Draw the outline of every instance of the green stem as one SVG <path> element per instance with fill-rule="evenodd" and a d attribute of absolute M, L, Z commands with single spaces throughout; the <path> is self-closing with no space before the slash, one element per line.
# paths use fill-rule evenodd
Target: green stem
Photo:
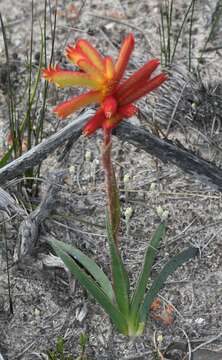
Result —
<path fill-rule="evenodd" d="M 133 317 L 132 318 L 128 320 L 128 336 L 134 337 L 142 335 L 144 331 L 145 324 L 146 323 L 142 322 L 139 323 L 137 318 Z"/>

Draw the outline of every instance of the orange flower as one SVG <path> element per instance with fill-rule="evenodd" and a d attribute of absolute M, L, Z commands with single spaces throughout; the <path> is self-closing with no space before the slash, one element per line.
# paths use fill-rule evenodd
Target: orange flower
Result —
<path fill-rule="evenodd" d="M 96 113 L 83 128 L 83 134 L 88 136 L 95 132 L 98 128 L 103 128 L 107 130 L 110 130 L 114 128 L 125 118 L 129 118 L 137 113 L 138 108 L 132 103 L 137 100 L 143 96 L 154 90 L 159 86 L 167 79 L 167 74 L 162 73 L 151 79 L 152 80 L 140 78 L 140 72 L 143 73 L 144 68 L 150 68 L 151 73 L 155 70 L 152 70 L 159 65 L 159 61 L 155 60 L 151 60 L 142 68 L 134 74 L 127 80 L 120 85 L 112 96 L 109 96 L 103 101 L 102 106 L 98 109 Z"/>
<path fill-rule="evenodd" d="M 113 129 L 123 118 L 127 118 L 137 113 L 137 108 L 132 103 L 156 88 L 166 80 L 167 76 L 163 73 L 150 80 L 150 76 L 160 63 L 155 59 L 150 61 L 134 74 L 127 80 L 121 82 L 131 54 L 134 47 L 134 38 L 133 34 L 129 34 L 124 40 L 117 60 L 115 65 L 111 57 L 103 57 L 88 41 L 79 39 L 74 47 L 68 46 L 66 50 L 66 57 L 75 65 L 79 67 L 81 71 L 63 70 L 59 65 L 43 70 L 43 76 L 49 81 L 60 87 L 81 86 L 91 89 L 88 92 L 72 98 L 56 106 L 53 110 L 59 117 L 64 118 L 81 108 L 90 104 L 100 104 L 100 108 L 83 129 L 84 135 L 89 135 L 100 128 Z"/>
<path fill-rule="evenodd" d="M 87 41 L 82 39 L 77 42 L 75 47 L 68 46 L 66 50 L 66 56 L 72 63 L 80 68 L 81 72 L 66 70 L 61 69 L 59 65 L 43 70 L 43 76 L 49 81 L 60 87 L 82 86 L 93 90 L 79 96 L 76 96 L 65 102 L 57 106 L 54 110 L 58 115 L 59 117 L 64 118 L 80 108 L 92 104 L 97 103 L 101 104 L 106 97 L 107 96 L 113 93 L 123 75 L 128 62 L 129 58 L 134 46 L 134 38 L 131 33 L 125 40 L 122 46 L 119 57 L 115 65 L 111 57 L 102 57 L 96 49 Z"/>

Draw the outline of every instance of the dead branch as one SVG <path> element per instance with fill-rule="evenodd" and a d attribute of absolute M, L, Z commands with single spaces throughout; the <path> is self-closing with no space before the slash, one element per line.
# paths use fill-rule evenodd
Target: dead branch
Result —
<path fill-rule="evenodd" d="M 89 110 L 80 115 L 61 130 L 44 140 L 39 144 L 28 151 L 21 156 L 0 169 L 0 184 L 4 184 L 10 180 L 15 178 L 23 173 L 28 169 L 32 168 L 40 163 L 47 158 L 49 154 L 53 152 L 58 147 L 64 143 L 71 138 L 77 140 L 81 134 L 81 130 L 83 126 L 87 121 L 94 113 L 92 110 Z"/>
<path fill-rule="evenodd" d="M 19 240 L 17 248 L 15 249 L 14 258 L 15 261 L 20 260 L 27 254 L 31 254 L 33 249 L 36 245 L 38 238 L 40 225 L 50 214 L 54 207 L 57 200 L 57 194 L 60 189 L 59 185 L 63 184 L 64 179 L 68 172 L 64 170 L 58 170 L 53 173 L 49 174 L 50 181 L 50 185 L 46 188 L 45 194 L 39 206 L 22 221 L 19 228 Z"/>
<path fill-rule="evenodd" d="M 0 210 L 5 211 L 8 215 L 17 214 L 24 216 L 25 214 L 25 210 L 20 207 L 19 204 L 17 204 L 13 197 L 7 192 L 4 189 L 0 188 Z"/>
<path fill-rule="evenodd" d="M 159 138 L 153 135 L 147 130 L 134 126 L 128 122 L 122 122 L 119 126 L 113 133 L 122 140 L 127 141 L 138 148 L 142 149 L 151 155 L 158 158 L 165 163 L 169 162 L 180 168 L 186 173 L 191 175 L 202 183 L 209 185 L 216 191 L 222 191 L 222 169 L 207 161 L 184 148 L 182 145 L 175 144 L 171 141 Z M 8 164 L 0 170 L 0 183 L 3 184 L 21 174 L 26 170 L 35 166 L 45 159 L 45 158 L 59 146 L 68 140 L 73 139 L 74 133 L 76 141 L 81 134 L 81 128 L 92 114 L 92 111 L 87 111 L 55 134 L 46 139 L 40 144 L 34 147 L 22 156 Z"/>
<path fill-rule="evenodd" d="M 207 161 L 191 152 L 182 146 L 182 144 L 174 144 L 172 141 L 158 138 L 145 129 L 139 128 L 127 122 L 123 122 L 114 132 L 117 137 L 132 144 L 136 147 L 142 149 L 151 155 L 159 159 L 165 163 L 169 162 L 175 165 L 202 183 L 209 185 L 216 191 L 222 191 L 222 169 Z"/>

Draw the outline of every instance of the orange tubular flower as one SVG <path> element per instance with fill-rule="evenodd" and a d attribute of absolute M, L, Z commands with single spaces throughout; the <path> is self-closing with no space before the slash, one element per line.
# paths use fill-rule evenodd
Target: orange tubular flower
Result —
<path fill-rule="evenodd" d="M 65 118 L 77 110 L 90 104 L 100 104 L 100 108 L 84 127 L 83 132 L 84 135 L 90 135 L 100 128 L 110 130 L 118 125 L 123 118 L 127 118 L 133 115 L 137 112 L 137 108 L 132 103 L 155 89 L 159 86 L 167 79 L 167 75 L 162 73 L 151 79 L 150 78 L 152 74 L 159 64 L 158 59 L 151 60 L 126 80 L 121 82 L 134 46 L 134 38 L 133 34 L 129 34 L 124 40 L 117 60 L 115 65 L 111 57 L 102 57 L 98 51 L 87 41 L 79 39 L 74 47 L 68 46 L 66 50 L 66 56 L 72 63 L 80 68 L 81 72 L 61 69 L 59 65 L 43 70 L 43 75 L 45 79 L 60 87 L 82 86 L 91 89 L 88 92 L 72 98 L 56 106 L 53 111 L 61 118 Z"/>

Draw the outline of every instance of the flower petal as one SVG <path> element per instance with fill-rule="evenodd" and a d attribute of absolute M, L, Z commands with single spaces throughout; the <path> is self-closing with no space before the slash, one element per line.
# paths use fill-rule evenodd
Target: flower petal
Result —
<path fill-rule="evenodd" d="M 103 122 L 103 128 L 109 130 L 113 129 L 114 128 L 119 125 L 120 122 L 123 121 L 124 118 L 128 118 L 136 114 L 138 110 L 138 109 L 135 105 L 131 104 L 127 104 L 118 108 L 118 112 L 109 118 L 106 118 Z"/>
<path fill-rule="evenodd" d="M 152 59 L 141 68 L 133 74 L 125 81 L 119 86 L 116 92 L 116 95 L 120 101 L 127 91 L 127 90 L 134 91 L 143 86 L 160 63 L 160 61 L 156 59 Z"/>
<path fill-rule="evenodd" d="M 85 60 L 87 59 L 83 52 L 79 49 L 77 51 L 76 47 L 71 47 L 73 46 L 68 45 L 65 51 L 65 54 L 68 60 L 69 60 L 75 65 L 77 65 L 78 61 L 83 59 Z"/>
<path fill-rule="evenodd" d="M 83 128 L 82 133 L 83 131 L 83 135 L 88 136 L 92 134 L 98 129 L 102 127 L 105 117 L 103 110 L 103 109 L 100 108 L 95 114 Z"/>
<path fill-rule="evenodd" d="M 116 80 L 118 83 L 121 79 L 127 66 L 129 59 L 134 47 L 134 38 L 133 34 L 129 34 L 125 39 L 120 50 L 119 56 L 117 61 L 115 65 L 116 76 Z"/>
<path fill-rule="evenodd" d="M 78 96 L 76 96 L 56 106 L 53 110 L 59 117 L 64 118 L 68 116 L 77 110 L 81 108 L 90 104 L 92 104 L 97 103 L 101 101 L 101 96 L 100 92 L 96 91 L 89 91 L 88 93 L 82 94 Z"/>
<path fill-rule="evenodd" d="M 138 112 L 138 108 L 133 104 L 129 103 L 131 104 L 124 105 L 118 108 L 118 113 L 122 116 L 120 117 L 128 118 L 134 115 Z"/>
<path fill-rule="evenodd" d="M 59 87 L 64 88 L 64 87 L 81 86 L 94 89 L 96 90 L 101 88 L 101 85 L 95 80 L 90 77 L 86 74 L 84 73 L 61 69 L 59 65 L 55 66 L 57 67 L 49 67 L 48 69 L 44 69 L 43 72 L 43 76 L 50 82 L 52 82 Z"/>
<path fill-rule="evenodd" d="M 124 116 L 122 116 L 118 113 L 117 113 L 111 117 L 112 118 L 106 119 L 104 120 L 102 126 L 105 129 L 110 130 L 114 128 L 122 121 L 123 117 Z"/>
<path fill-rule="evenodd" d="M 133 102 L 144 96 L 157 88 L 164 82 L 168 79 L 168 76 L 166 74 L 162 73 L 152 79 L 147 81 L 141 88 L 138 88 L 135 92 L 135 89 L 131 89 L 133 90 L 129 93 L 125 94 L 124 98 L 122 98 L 119 102 L 120 106 L 125 105 Z"/>
<path fill-rule="evenodd" d="M 86 40 L 80 39 L 79 41 L 78 39 L 76 46 L 77 50 L 81 50 L 89 61 L 93 63 L 100 71 L 104 72 L 104 67 L 103 60 L 101 56 L 97 50 Z"/>
<path fill-rule="evenodd" d="M 115 69 L 112 58 L 110 57 L 105 57 L 104 62 L 105 66 L 105 70 L 106 76 L 108 80 L 112 80 L 114 78 L 115 74 Z"/>
<path fill-rule="evenodd" d="M 104 83 L 105 79 L 103 73 L 97 69 L 94 65 L 88 62 L 88 60 L 82 59 L 80 59 L 77 63 L 77 65 L 91 77 L 96 80 L 96 81 L 100 83 Z"/>
<path fill-rule="evenodd" d="M 116 99 L 112 96 L 107 96 L 104 101 L 102 105 L 103 110 L 106 118 L 109 118 L 116 112 L 118 104 L 117 103 Z"/>

